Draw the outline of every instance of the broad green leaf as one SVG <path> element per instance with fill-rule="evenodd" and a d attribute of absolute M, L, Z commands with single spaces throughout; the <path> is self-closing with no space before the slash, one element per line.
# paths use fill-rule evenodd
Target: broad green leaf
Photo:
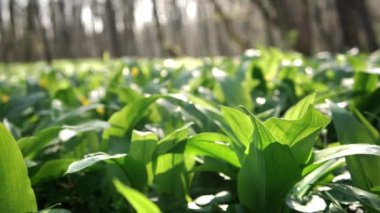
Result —
<path fill-rule="evenodd" d="M 114 159 L 106 164 L 106 169 L 107 175 L 110 179 L 117 177 L 117 178 L 126 182 L 132 187 L 138 190 L 142 191 L 146 190 L 149 183 L 148 171 L 147 168 L 149 167 L 142 162 L 134 159 L 129 156 L 125 156 L 123 157 Z"/>
<path fill-rule="evenodd" d="M 315 99 L 316 93 L 312 93 L 312 94 L 307 96 L 300 101 L 295 105 L 288 109 L 284 116 L 284 119 L 291 120 L 297 120 L 302 118 L 308 110 L 311 104 L 312 105 L 314 103 Z"/>
<path fill-rule="evenodd" d="M 323 162 L 338 158 L 347 157 L 354 155 L 372 155 L 376 159 L 380 157 L 380 147 L 379 145 L 367 144 L 349 144 L 347 145 L 342 145 L 334 147 L 327 148 L 320 150 L 314 152 L 313 160 L 314 164 L 322 163 Z"/>
<path fill-rule="evenodd" d="M 296 143 L 301 141 L 316 132 L 319 132 L 329 124 L 330 119 L 317 110 L 311 105 L 304 114 L 303 112 L 303 116 L 296 120 L 292 120 L 276 118 L 271 118 L 264 122 L 265 127 L 271 130 L 271 133 L 278 142 L 291 146 L 294 146 Z"/>
<path fill-rule="evenodd" d="M 237 167 L 241 166 L 240 162 L 236 154 L 231 148 L 230 143 L 230 139 L 223 135 L 216 133 L 202 133 L 189 138 L 186 147 L 186 152 L 190 153 L 195 155 L 206 156 L 221 160 L 230 164 Z"/>
<path fill-rule="evenodd" d="M 228 133 L 238 140 L 238 142 L 242 144 L 246 147 L 248 146 L 252 139 L 253 127 L 253 126 L 249 117 L 245 114 L 239 110 L 229 107 L 222 106 L 221 109 L 222 115 L 225 120 L 230 128 L 231 130 L 230 132 L 226 132 Z"/>
<path fill-rule="evenodd" d="M 253 145 L 254 144 L 256 148 L 262 150 L 270 144 L 275 142 L 276 139 L 273 137 L 269 130 L 269 129 L 266 128 L 262 121 L 256 117 L 256 116 L 249 112 L 254 128 L 252 140 Z"/>
<path fill-rule="evenodd" d="M 110 123 L 111 127 L 105 130 L 103 136 L 106 140 L 111 136 L 121 137 L 128 131 L 132 129 L 144 116 L 148 110 L 150 105 L 156 101 L 156 100 L 162 96 L 156 95 L 137 100 L 129 104 L 123 108 L 119 111 L 113 114 L 108 121 Z"/>
<path fill-rule="evenodd" d="M 55 159 L 57 160 L 53 160 L 47 161 L 42 164 L 35 167 L 32 167 L 30 170 L 31 181 L 32 185 L 37 185 L 46 181 L 48 181 L 56 179 L 63 176 L 68 167 L 71 163 L 75 161 L 74 159 Z"/>
<path fill-rule="evenodd" d="M 0 123 L 0 204 L 0 212 L 12 213 L 29 212 L 33 212 L 37 211 L 37 205 L 34 194 L 28 175 L 26 166 L 23 157 L 19 148 L 16 142 L 13 137 L 4 126 L 4 125 Z"/>
<path fill-rule="evenodd" d="M 307 162 L 311 154 L 314 143 L 320 131 L 328 125 L 331 120 L 313 107 L 313 106 L 309 106 L 309 107 L 303 114 L 303 116 L 296 120 L 288 120 L 277 118 L 271 118 L 264 122 L 265 128 L 270 129 L 271 134 L 279 143 L 287 145 L 291 147 L 293 154 L 299 162 L 303 164 Z"/>
<path fill-rule="evenodd" d="M 182 127 L 178 129 L 177 129 L 168 135 L 158 142 L 158 144 L 154 153 L 154 156 L 158 156 L 164 154 L 168 152 L 182 142 L 184 142 L 187 138 L 189 134 L 189 127 L 194 123 L 188 123 Z"/>
<path fill-rule="evenodd" d="M 344 194 L 349 197 L 353 198 L 357 200 L 365 206 L 370 208 L 376 212 L 380 212 L 380 196 L 358 188 L 352 186 L 341 184 L 330 184 L 326 185 Z"/>
<path fill-rule="evenodd" d="M 44 149 L 50 142 L 58 140 L 58 135 L 61 128 L 62 127 L 54 126 L 42 130 L 35 134 L 35 136 L 27 137 L 23 138 L 18 141 L 18 144 L 24 156 L 29 159 L 32 159 L 36 157 L 40 151 Z"/>
<path fill-rule="evenodd" d="M 354 114 L 363 125 L 368 131 L 371 135 L 373 137 L 374 141 L 379 141 L 376 144 L 380 145 L 380 134 L 376 128 L 367 120 L 361 112 L 353 107 L 352 108 Z"/>
<path fill-rule="evenodd" d="M 353 91 L 359 93 L 360 95 L 364 95 L 373 91 L 378 87 L 377 85 L 378 79 L 378 75 L 362 72 L 356 72 L 355 75 L 354 80 L 354 84 Z"/>
<path fill-rule="evenodd" d="M 368 130 L 351 114 L 345 110 L 337 106 L 333 103 L 330 103 L 330 107 L 332 114 L 334 125 L 337 132 L 338 138 L 341 144 L 356 144 L 358 143 L 375 144 L 378 142 L 373 137 L 370 130 Z M 380 184 L 380 158 L 373 156 L 350 156 L 346 158 L 348 169 L 351 175 L 353 181 L 355 185 L 362 189 L 369 190 L 373 187 Z"/>
<path fill-rule="evenodd" d="M 102 152 L 98 153 L 93 153 L 85 156 L 85 158 L 74 162 L 69 165 L 65 174 L 75 173 L 93 165 L 94 164 L 98 162 L 110 159 L 121 158 L 126 156 L 126 154 L 121 154 L 109 155 L 105 153 L 100 153 Z"/>
<path fill-rule="evenodd" d="M 226 103 L 227 103 L 232 106 L 244 105 L 245 106 L 249 109 L 253 109 L 253 102 L 250 97 L 250 92 L 239 79 L 227 78 L 224 79 L 220 81 L 221 88 L 222 88 Z"/>
<path fill-rule="evenodd" d="M 138 191 L 125 185 L 118 180 L 116 179 L 112 181 L 114 182 L 113 183 L 119 193 L 122 194 L 125 199 L 134 207 L 137 212 L 138 213 L 148 213 L 146 212 L 153 213 L 159 213 L 161 212 L 159 208 L 151 201 L 141 193 Z"/>
<path fill-rule="evenodd" d="M 238 183 L 237 183 L 239 199 L 242 204 L 249 208 L 251 212 L 280 212 L 284 208 L 286 195 L 295 183 L 301 179 L 301 169 L 297 161 L 293 156 L 289 147 L 275 142 L 270 144 L 263 149 L 256 148 L 254 144 L 252 143 L 248 154 L 242 165 L 238 175 Z"/>
<path fill-rule="evenodd" d="M 185 154 L 179 153 L 168 153 L 159 156 L 155 165 L 155 176 L 154 181 L 157 191 L 161 194 L 166 194 L 172 196 L 182 202 L 185 202 L 189 192 L 190 183 L 191 175 L 189 171 L 193 168 L 195 161 L 194 157 Z"/>
<path fill-rule="evenodd" d="M 142 132 L 134 130 L 132 133 L 131 146 L 129 153 L 129 156 L 134 159 L 142 162 L 146 164 L 147 163 L 152 160 L 153 154 L 154 151 L 158 142 L 158 140 L 157 135 L 151 132 Z"/>

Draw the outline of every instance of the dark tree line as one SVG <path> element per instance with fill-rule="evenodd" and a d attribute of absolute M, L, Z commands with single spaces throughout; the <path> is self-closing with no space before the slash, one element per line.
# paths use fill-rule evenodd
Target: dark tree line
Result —
<path fill-rule="evenodd" d="M 159 57 L 193 55 L 191 56 L 235 55 L 246 49 L 261 46 L 273 46 L 288 50 L 292 49 L 308 54 L 323 50 L 337 52 L 353 47 L 358 47 L 365 51 L 375 51 L 378 47 L 380 24 L 380 2 L 376 0 L 214 0 L 77 0 L 73 1 L 61 0 L 0 0 L 0 61 L 29 61 L 45 59 L 49 61 L 56 58 L 74 58 L 97 57 L 108 51 L 112 57 L 130 56 Z"/>

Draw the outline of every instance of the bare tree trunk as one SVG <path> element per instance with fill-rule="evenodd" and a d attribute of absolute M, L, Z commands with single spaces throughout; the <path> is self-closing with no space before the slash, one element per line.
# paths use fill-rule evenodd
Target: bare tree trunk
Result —
<path fill-rule="evenodd" d="M 262 14 L 264 19 L 265 24 L 265 32 L 266 36 L 267 44 L 271 46 L 275 46 L 275 42 L 273 30 L 273 27 L 275 27 L 279 25 L 277 22 L 275 14 L 271 10 L 267 8 L 267 6 L 263 4 L 262 0 L 251 0 L 251 3 L 255 5 Z"/>
<path fill-rule="evenodd" d="M 339 16 L 340 25 L 342 29 L 343 39 L 343 45 L 347 47 L 352 47 L 360 45 L 359 32 L 359 25 L 357 17 L 354 6 L 356 0 L 336 0 L 336 5 Z"/>
<path fill-rule="evenodd" d="M 159 44 L 161 48 L 161 52 L 160 54 L 166 55 L 166 45 L 164 39 L 164 35 L 160 21 L 158 15 L 158 11 L 157 4 L 156 0 L 152 0 L 153 8 L 153 12 L 154 20 L 156 28 L 156 34 Z"/>
<path fill-rule="evenodd" d="M 62 51 L 62 57 L 66 58 L 70 58 L 71 54 L 71 39 L 69 31 L 69 27 L 66 20 L 65 9 L 65 0 L 59 0 L 58 3 L 58 9 L 59 31 L 58 36 L 59 34 L 58 40 L 57 38 L 59 50 L 57 51 Z"/>
<path fill-rule="evenodd" d="M 299 0 L 295 3 L 298 5 L 298 9 L 296 12 L 297 16 L 293 16 L 293 21 L 295 24 L 295 28 L 297 29 L 298 35 L 296 45 L 296 50 L 297 50 L 307 55 L 311 55 L 313 46 L 312 45 L 313 39 L 313 35 L 311 26 L 310 17 L 309 5 L 308 0 Z M 301 18 L 297 17 L 299 16 L 303 18 Z"/>
<path fill-rule="evenodd" d="M 3 51 L 0 51 L 0 62 L 5 62 L 5 55 L 7 50 L 3 47 L 5 47 L 5 30 L 3 22 L 2 13 L 2 5 L 0 2 L 0 49 Z"/>
<path fill-rule="evenodd" d="M 35 54 L 33 46 L 34 46 L 34 43 L 36 31 L 36 25 L 34 19 L 37 7 L 37 4 L 35 0 L 29 0 L 28 4 L 27 5 L 27 12 L 26 10 L 27 16 L 26 14 L 27 21 L 26 19 L 27 27 L 26 25 L 27 30 L 26 35 L 25 54 L 24 56 L 26 61 L 32 61 L 34 58 Z"/>
<path fill-rule="evenodd" d="M 379 47 L 376 37 L 376 35 L 372 25 L 370 16 L 364 0 L 359 0 L 361 1 L 355 1 L 356 5 L 357 4 L 356 8 L 358 9 L 358 16 L 360 17 L 366 38 L 368 49 L 368 50 L 373 51 L 377 50 Z"/>
<path fill-rule="evenodd" d="M 170 8 L 169 7 L 170 20 L 171 34 L 175 35 L 173 36 L 175 37 L 171 39 L 171 44 L 173 49 L 176 53 L 177 56 L 182 55 L 184 55 L 183 48 L 182 46 L 184 41 L 183 36 L 183 25 L 182 21 L 183 21 L 182 15 L 177 1 L 175 0 L 171 0 L 170 4 L 169 2 Z"/>
<path fill-rule="evenodd" d="M 15 47 L 15 42 L 17 41 L 16 32 L 15 34 L 16 29 L 15 16 L 15 0 L 10 0 L 9 3 L 9 12 L 10 24 L 9 29 L 5 37 L 6 45 L 5 43 L 4 48 L 6 51 L 5 56 L 7 61 L 16 60 L 19 53 Z"/>
<path fill-rule="evenodd" d="M 157 0 L 152 0 L 153 8 L 153 13 L 154 21 L 156 28 L 156 34 L 159 44 L 159 45 L 161 48 L 161 56 L 167 56 L 171 57 L 178 56 L 178 54 L 177 52 L 165 38 L 165 34 L 164 33 L 163 28 L 159 19 L 158 13 Z"/>
<path fill-rule="evenodd" d="M 364 0 L 359 1 L 355 0 L 336 0 L 336 6 L 339 17 L 340 22 L 342 29 L 344 46 L 349 47 L 357 46 L 363 49 L 363 45 L 360 41 L 360 33 L 364 32 L 367 43 L 368 49 L 372 51 L 378 49 L 378 44 L 376 40 L 376 36 L 371 23 L 368 10 L 366 7 Z"/>
<path fill-rule="evenodd" d="M 118 57 L 122 55 L 121 53 L 121 49 L 119 43 L 118 34 L 116 26 L 116 22 L 115 11 L 112 4 L 111 0 L 106 0 L 105 4 L 106 16 L 106 25 L 108 28 L 110 47 L 111 45 L 111 55 Z"/>
<path fill-rule="evenodd" d="M 250 46 L 250 45 L 249 41 L 246 41 L 237 34 L 239 33 L 236 33 L 233 27 L 233 25 L 230 19 L 224 12 L 221 6 L 217 1 L 218 0 L 211 0 L 215 8 L 216 15 L 220 17 L 225 28 L 227 33 L 232 40 L 239 46 L 240 50 L 244 50 L 249 48 Z"/>
<path fill-rule="evenodd" d="M 135 29 L 134 31 L 135 23 L 134 11 L 135 9 L 135 2 L 134 0 L 130 0 L 128 1 L 124 1 L 124 24 L 125 30 L 124 28 L 124 33 L 126 45 L 126 54 L 129 55 L 136 55 L 137 53 L 137 49 L 135 35 Z"/>

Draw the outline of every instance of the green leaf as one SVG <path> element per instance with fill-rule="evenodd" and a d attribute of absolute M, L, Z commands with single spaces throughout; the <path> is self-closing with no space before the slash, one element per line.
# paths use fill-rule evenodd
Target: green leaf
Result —
<path fill-rule="evenodd" d="M 109 125 L 107 122 L 99 120 L 92 120 L 81 123 L 77 125 L 69 125 L 55 126 L 44 129 L 38 132 L 35 136 L 23 138 L 18 141 L 19 146 L 24 156 L 29 159 L 33 159 L 50 144 L 55 143 L 60 140 L 64 142 L 84 132 L 93 131 L 100 131 L 109 127 Z"/>
<path fill-rule="evenodd" d="M 182 142 L 184 142 L 187 138 L 189 134 L 189 127 L 194 123 L 189 123 L 174 131 L 158 142 L 158 144 L 154 154 L 156 157 L 160 155 L 164 154 L 168 152 Z"/>
<path fill-rule="evenodd" d="M 275 142 L 275 139 L 270 132 L 260 120 L 256 116 L 249 112 L 254 128 L 252 140 L 252 142 L 255 146 L 257 148 L 262 150 L 270 144 Z"/>
<path fill-rule="evenodd" d="M 326 162 L 322 165 L 315 169 L 303 178 L 303 179 L 293 186 L 292 190 L 288 194 L 286 200 L 287 205 L 293 209 L 300 212 L 317 212 L 322 211 L 326 208 L 322 205 L 322 201 L 319 199 L 309 200 L 310 198 L 304 199 L 304 197 L 312 186 L 321 178 L 327 174 L 340 167 L 344 165 L 344 160 L 331 160 Z"/>
<path fill-rule="evenodd" d="M 158 142 L 158 140 L 157 135 L 151 132 L 142 132 L 134 130 L 132 133 L 132 140 L 131 147 L 129 152 L 129 156 L 134 159 L 142 162 L 146 164 L 147 163 L 152 160 L 153 154 L 154 151 Z"/>
<path fill-rule="evenodd" d="M 24 156 L 29 159 L 34 159 L 40 152 L 42 150 L 51 142 L 54 140 L 57 140 L 57 137 L 61 128 L 62 127 L 54 126 L 42 130 L 35 134 L 35 136 L 22 138 L 18 142 L 18 144 Z"/>
<path fill-rule="evenodd" d="M 361 112 L 353 107 L 351 107 L 352 110 L 354 114 L 363 125 L 368 132 L 370 133 L 374 141 L 378 141 L 377 142 L 376 144 L 380 145 L 380 134 L 377 130 L 364 116 Z"/>
<path fill-rule="evenodd" d="M 300 101 L 295 105 L 288 109 L 284 116 L 284 119 L 291 120 L 297 120 L 303 117 L 304 115 L 308 110 L 311 104 L 312 105 L 314 103 L 315 99 L 316 93 L 312 93 L 312 94 L 307 96 Z"/>
<path fill-rule="evenodd" d="M 332 114 L 334 125 L 337 132 L 338 138 L 341 144 L 353 144 L 362 143 L 371 144 L 375 144 L 379 141 L 376 141 L 371 133 L 371 130 L 366 129 L 364 125 L 359 122 L 354 116 L 345 110 L 337 106 L 333 103 L 330 103 L 330 106 Z M 346 158 L 348 169 L 350 173 L 355 186 L 357 186 L 362 189 L 369 190 L 373 187 L 380 184 L 380 163 L 380 158 L 373 156 L 350 156 Z"/>
<path fill-rule="evenodd" d="M 230 164 L 236 167 L 240 167 L 241 165 L 239 160 L 236 154 L 231 148 L 230 143 L 230 139 L 223 135 L 216 133 L 202 133 L 189 138 L 186 147 L 186 153 L 190 153 L 195 155 L 206 156 L 221 160 Z"/>
<path fill-rule="evenodd" d="M 19 148 L 16 142 L 12 136 L 7 130 L 4 125 L 0 123 L 0 201 L 1 203 L 0 208 L 0 212 L 14 213 L 27 212 L 33 212 L 37 211 L 37 206 L 34 193 L 29 179 L 26 166 L 23 157 Z"/>
<path fill-rule="evenodd" d="M 161 194 L 166 194 L 172 196 L 181 202 L 185 202 L 189 192 L 190 182 L 191 178 L 191 174 L 189 171 L 193 168 L 195 161 L 195 157 L 180 153 L 168 153 L 159 156 L 155 165 L 155 176 L 154 181 L 157 191 Z"/>
<path fill-rule="evenodd" d="M 153 213 L 159 213 L 161 212 L 159 208 L 151 201 L 141 193 L 138 191 L 125 185 L 118 180 L 114 178 L 113 183 L 117 191 L 124 196 L 125 199 L 134 207 L 137 212 L 138 213 L 148 213 L 146 212 Z"/>
<path fill-rule="evenodd" d="M 113 114 L 108 121 L 111 125 L 111 127 L 105 130 L 103 136 L 106 140 L 111 136 L 122 137 L 125 133 L 133 128 L 144 116 L 148 110 L 150 105 L 162 96 L 156 95 L 145 98 L 140 99 L 129 104 L 123 108 L 119 111 Z"/>
<path fill-rule="evenodd" d="M 309 136 L 314 134 L 315 132 L 319 132 L 329 124 L 330 120 L 329 118 L 318 111 L 314 107 L 310 106 L 304 114 L 303 112 L 303 116 L 296 120 L 288 120 L 277 118 L 271 118 L 264 122 L 265 128 L 270 129 L 271 134 L 275 137 L 276 141 L 286 145 L 293 146 Z"/>
<path fill-rule="evenodd" d="M 314 160 L 313 159 L 314 164 L 322 163 L 323 162 L 334 159 L 339 158 L 346 157 L 354 155 L 373 155 L 376 159 L 380 157 L 380 146 L 371 144 L 349 144 L 347 145 L 341 145 L 334 147 L 326 148 L 322 150 L 315 151 L 313 156 Z"/>
<path fill-rule="evenodd" d="M 122 180 L 122 178 L 126 178 L 124 180 L 131 184 L 130 185 L 130 186 L 136 189 L 141 191 L 146 190 L 147 186 L 149 182 L 148 178 L 148 168 L 152 169 L 151 168 L 140 161 L 138 161 L 134 159 L 129 156 L 126 156 L 121 158 L 113 159 L 113 161 L 106 164 L 107 170 L 107 175 L 111 178 L 115 178 L 115 176 Z"/>
<path fill-rule="evenodd" d="M 43 182 L 53 180 L 63 176 L 63 175 L 67 169 L 70 164 L 76 160 L 70 159 L 57 159 L 55 160 L 46 161 L 42 164 L 31 168 L 31 172 L 30 177 L 31 175 L 31 181 L 32 185 L 37 185 Z"/>
<path fill-rule="evenodd" d="M 230 137 L 235 138 L 240 143 L 247 147 L 251 141 L 252 140 L 253 126 L 249 117 L 245 114 L 239 110 L 229 107 L 222 106 L 221 109 L 222 115 L 225 120 L 230 128 L 231 130 L 227 132 Z"/>
<path fill-rule="evenodd" d="M 94 164 L 98 162 L 110 159 L 121 158 L 126 156 L 126 154 L 119 154 L 111 155 L 104 153 L 101 152 L 97 153 L 93 153 L 85 156 L 85 158 L 74 162 L 69 165 L 65 174 L 75 173 L 93 165 Z"/>
<path fill-rule="evenodd" d="M 289 147 L 278 143 L 271 143 L 263 150 L 256 148 L 254 144 L 251 144 L 249 152 L 243 163 L 238 175 L 238 193 L 240 202 L 244 205 L 249 208 L 251 212 L 280 212 L 284 208 L 286 195 L 296 182 L 301 179 L 301 169 L 297 161 L 293 156 Z"/>
<path fill-rule="evenodd" d="M 326 185 L 344 194 L 349 197 L 353 198 L 357 200 L 364 205 L 376 211 L 376 212 L 380 212 L 380 196 L 358 188 L 352 186 L 341 184 L 330 184 Z"/>
<path fill-rule="evenodd" d="M 293 154 L 299 162 L 303 164 L 307 162 L 311 154 L 314 143 L 320 131 L 328 125 L 331 120 L 313 107 L 313 106 L 309 106 L 309 107 L 303 114 L 303 116 L 296 120 L 288 120 L 277 118 L 271 118 L 264 122 L 265 128 L 270 129 L 271 134 L 279 143 L 287 145 L 291 147 Z"/>
<path fill-rule="evenodd" d="M 252 101 L 250 97 L 250 91 L 249 91 L 243 86 L 241 81 L 239 79 L 229 78 L 231 77 L 228 77 L 224 78 L 220 78 L 219 80 L 222 91 L 223 92 L 224 100 L 228 105 L 233 106 L 245 105 L 248 109 L 252 109 L 253 107 Z"/>

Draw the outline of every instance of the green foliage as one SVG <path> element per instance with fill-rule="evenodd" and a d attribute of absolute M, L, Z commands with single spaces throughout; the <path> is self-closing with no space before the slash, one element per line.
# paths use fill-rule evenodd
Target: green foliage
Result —
<path fill-rule="evenodd" d="M 118 180 L 116 178 L 113 182 L 118 192 L 124 196 L 131 204 L 136 210 L 138 213 L 142 213 L 147 212 L 157 213 L 161 212 L 158 207 L 142 194 L 136 190 L 125 185 Z"/>
<path fill-rule="evenodd" d="M 321 55 L 307 59 L 296 53 L 285 53 L 275 49 L 261 49 L 252 54 L 243 54 L 240 58 L 174 59 L 111 59 L 107 56 L 104 60 L 55 61 L 48 67 L 42 64 L 12 64 L 0 72 L 0 97 L 0 118 L 10 131 L 0 128 L 0 180 L 0 195 L 7 205 L 0 205 L 0 212 L 38 211 L 31 183 L 41 212 L 181 212 L 348 212 L 355 206 L 358 211 L 379 212 L 380 179 L 379 92 L 378 78 L 379 54 L 355 56 L 351 54 Z"/>
<path fill-rule="evenodd" d="M 0 208 L 0 212 L 18 213 L 19 212 L 32 212 L 37 210 L 37 206 L 34 193 L 31 187 L 30 181 L 27 172 L 26 166 L 23 160 L 22 155 L 13 137 L 7 130 L 4 125 L 0 123 L 0 193 L 0 197 L 1 203 Z"/>

